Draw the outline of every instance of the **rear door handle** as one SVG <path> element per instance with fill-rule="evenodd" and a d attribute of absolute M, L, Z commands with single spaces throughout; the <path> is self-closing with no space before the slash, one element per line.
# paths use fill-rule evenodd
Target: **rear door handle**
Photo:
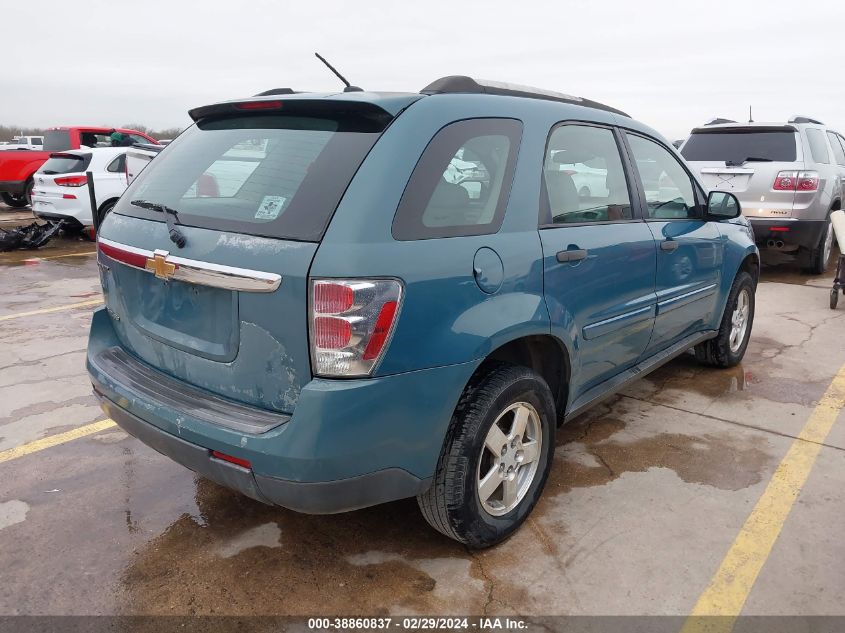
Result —
<path fill-rule="evenodd" d="M 661 243 L 660 247 L 662 251 L 671 252 L 677 250 L 680 244 L 676 241 L 670 240 L 666 240 Z"/>
<path fill-rule="evenodd" d="M 563 250 L 558 252 L 556 256 L 558 262 L 564 263 L 565 262 L 574 262 L 583 260 L 587 258 L 588 251 L 583 249 L 576 249 L 572 250 Z"/>

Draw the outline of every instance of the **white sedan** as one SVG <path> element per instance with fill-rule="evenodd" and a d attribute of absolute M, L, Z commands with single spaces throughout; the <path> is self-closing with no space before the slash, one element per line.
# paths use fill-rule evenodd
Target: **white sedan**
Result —
<path fill-rule="evenodd" d="M 86 172 L 92 172 L 96 199 L 96 207 L 101 219 L 112 208 L 127 186 L 125 166 L 127 147 L 111 147 L 74 150 L 53 153 L 50 157 L 34 175 L 34 186 L 32 194 L 32 209 L 37 217 L 48 220 L 65 220 L 67 228 L 80 228 L 93 225 L 93 219 Z"/>

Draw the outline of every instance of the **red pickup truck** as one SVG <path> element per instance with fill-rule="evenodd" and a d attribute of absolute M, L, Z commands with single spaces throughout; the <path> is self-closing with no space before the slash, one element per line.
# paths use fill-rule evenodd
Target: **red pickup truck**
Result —
<path fill-rule="evenodd" d="M 14 207 L 23 207 L 30 204 L 33 175 L 49 157 L 51 153 L 87 147 L 102 147 L 111 146 L 110 133 L 116 131 L 126 135 L 131 142 L 159 144 L 155 140 L 140 131 L 117 128 L 97 127 L 57 127 L 45 131 L 43 151 L 21 150 L 8 150 L 0 153 L 0 198 L 8 205 Z"/>

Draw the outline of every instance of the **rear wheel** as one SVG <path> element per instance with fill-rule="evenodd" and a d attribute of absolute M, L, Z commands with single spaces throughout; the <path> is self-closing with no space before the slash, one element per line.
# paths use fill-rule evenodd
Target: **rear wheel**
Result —
<path fill-rule="evenodd" d="M 5 192 L 1 192 L 0 196 L 6 205 L 15 208 L 22 208 L 29 204 L 25 193 L 16 195 Z"/>
<path fill-rule="evenodd" d="M 836 309 L 838 302 L 839 291 L 836 287 L 830 290 L 830 309 Z"/>
<path fill-rule="evenodd" d="M 755 304 L 754 282 L 749 272 L 739 271 L 731 289 L 717 336 L 694 347 L 696 357 L 701 363 L 723 368 L 735 366 L 742 360 L 748 344 L 753 323 Z"/>
<path fill-rule="evenodd" d="M 475 548 L 487 547 L 502 541 L 515 531 L 528 516 L 539 498 L 548 475 L 554 451 L 555 407 L 550 389 L 544 380 L 528 368 L 505 364 L 495 364 L 480 372 L 466 388 L 452 419 L 431 487 L 417 498 L 423 515 L 430 525 L 445 535 Z"/>
<path fill-rule="evenodd" d="M 828 267 L 832 252 L 834 233 L 829 215 L 828 217 L 825 228 L 820 240 L 819 244 L 812 254 L 809 269 L 808 269 L 811 274 L 819 275 L 824 273 Z"/>

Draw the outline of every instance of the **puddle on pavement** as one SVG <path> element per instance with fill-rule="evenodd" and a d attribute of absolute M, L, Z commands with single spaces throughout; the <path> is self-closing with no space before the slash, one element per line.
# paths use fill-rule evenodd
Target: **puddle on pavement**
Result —
<path fill-rule="evenodd" d="M 203 479 L 196 478 L 196 514 L 184 513 L 160 534 L 141 546 L 122 575 L 124 612 L 182 614 L 322 614 L 326 613 L 387 614 L 391 608 L 401 613 L 441 612 L 444 604 L 453 604 L 455 613 L 481 612 L 487 596 L 486 582 L 471 555 L 465 549 L 433 531 L 424 522 L 413 499 L 339 515 L 310 516 L 269 507 Z"/>
<path fill-rule="evenodd" d="M 704 485 L 731 491 L 739 490 L 759 483 L 773 460 L 772 456 L 761 448 L 759 438 L 728 433 L 707 433 L 696 435 L 664 432 L 645 437 L 614 441 L 613 436 L 645 414 L 629 415 L 619 411 L 621 404 L 617 403 L 613 406 L 605 407 L 605 413 L 587 414 L 570 422 L 559 430 L 559 447 L 548 486 L 556 493 L 564 493 L 574 488 L 606 485 L 627 472 L 645 472 L 652 468 L 667 468 L 675 472 L 679 478 L 688 483 Z"/>
<path fill-rule="evenodd" d="M 805 272 L 793 256 L 773 251 L 761 250 L 762 267 L 761 274 L 761 281 L 796 285 L 831 286 L 835 275 L 836 263 L 840 254 L 835 244 L 827 271 L 821 275 L 813 275 Z"/>

